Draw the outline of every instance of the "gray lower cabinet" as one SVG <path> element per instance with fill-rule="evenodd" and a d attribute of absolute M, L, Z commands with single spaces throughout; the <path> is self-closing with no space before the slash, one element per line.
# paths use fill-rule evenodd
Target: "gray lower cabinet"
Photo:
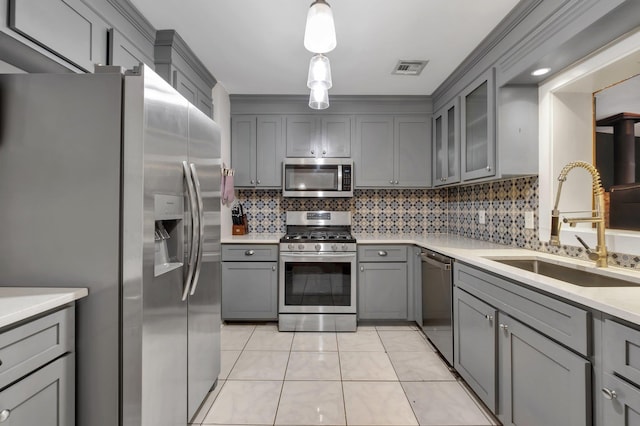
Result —
<path fill-rule="evenodd" d="M 358 318 L 370 320 L 408 320 L 410 311 L 414 309 L 409 310 L 407 247 L 399 245 L 380 246 L 372 245 L 361 245 L 358 249 Z"/>
<path fill-rule="evenodd" d="M 232 119 L 232 133 L 231 158 L 232 166 L 235 170 L 234 184 L 239 187 L 280 188 L 281 184 L 283 151 L 284 150 L 282 125 L 283 117 L 279 115 L 234 115 Z"/>
<path fill-rule="evenodd" d="M 456 370 L 478 396 L 494 413 L 497 409 L 497 323 L 498 311 L 493 307 L 455 286 L 453 294 L 454 329 L 454 352 L 454 366 Z"/>
<path fill-rule="evenodd" d="M 16 326 L 10 326 L 0 331 L 0 423 L 17 426 L 73 426 L 75 422 L 75 363 L 74 352 L 75 333 L 74 329 L 75 317 L 75 308 L 70 306 L 41 317 L 26 321 Z"/>
<path fill-rule="evenodd" d="M 602 405 L 603 413 L 603 424 L 607 426 L 640 426 L 640 330 L 626 326 L 610 319 L 605 319 L 603 330 L 603 366 L 602 389 L 595 389 L 595 395 L 605 401 Z"/>
<path fill-rule="evenodd" d="M 579 356 L 539 333 L 504 314 L 500 313 L 498 318 L 500 359 L 499 375 L 501 400 L 498 416 L 504 426 L 539 425 L 583 426 L 592 424 L 591 402 L 591 365 L 589 361 Z"/>
<path fill-rule="evenodd" d="M 67 354 L 33 373 L 7 388 L 0 391 L 0 423 L 16 426 L 71 426 L 75 424 L 74 365 L 74 354 Z"/>
<path fill-rule="evenodd" d="M 277 258 L 278 248 L 274 245 L 223 245 L 221 310 L 223 320 L 277 320 L 277 313 L 278 309 L 277 296 L 278 273 Z"/>

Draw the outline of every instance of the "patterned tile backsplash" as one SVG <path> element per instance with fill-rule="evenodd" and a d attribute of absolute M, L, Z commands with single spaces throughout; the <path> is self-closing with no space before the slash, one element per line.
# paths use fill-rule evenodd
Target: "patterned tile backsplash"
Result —
<path fill-rule="evenodd" d="M 342 199 L 337 198 L 325 199 L 282 198 L 280 190 L 239 190 L 237 198 L 244 206 L 249 224 L 249 231 L 255 233 L 269 233 L 286 232 L 286 211 L 324 210 L 351 211 L 353 219 L 352 231 L 390 235 L 406 233 L 444 233 L 457 234 L 476 239 L 572 257 L 588 259 L 584 249 L 570 246 L 552 247 L 538 240 L 538 176 L 520 178 L 440 189 L 366 189 L 354 190 L 354 198 Z M 640 269 L 640 256 L 610 252 L 608 264 Z M 525 229 L 525 214 L 528 210 L 534 213 L 534 229 Z M 486 212 L 486 224 L 479 224 L 477 219 L 480 209 Z"/>

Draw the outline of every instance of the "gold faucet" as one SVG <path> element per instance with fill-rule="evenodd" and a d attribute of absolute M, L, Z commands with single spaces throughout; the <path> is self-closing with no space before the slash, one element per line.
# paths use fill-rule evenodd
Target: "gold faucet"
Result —
<path fill-rule="evenodd" d="M 595 205 L 595 210 L 591 211 L 592 217 L 582 218 L 563 218 L 563 223 L 568 223 L 571 227 L 575 227 L 577 223 L 581 223 L 588 222 L 596 224 L 597 232 L 597 245 L 594 251 L 579 237 L 575 236 L 578 240 L 585 248 L 590 260 L 594 260 L 597 267 L 607 267 L 607 251 L 605 239 L 605 210 L 604 193 L 599 172 L 592 164 L 581 161 L 569 163 L 562 169 L 558 178 L 559 182 L 555 203 L 552 213 L 550 244 L 554 246 L 560 246 L 559 236 L 561 227 L 560 214 L 558 208 L 563 182 L 566 181 L 568 172 L 577 167 L 586 169 L 592 175 L 592 186 L 593 198 Z"/>

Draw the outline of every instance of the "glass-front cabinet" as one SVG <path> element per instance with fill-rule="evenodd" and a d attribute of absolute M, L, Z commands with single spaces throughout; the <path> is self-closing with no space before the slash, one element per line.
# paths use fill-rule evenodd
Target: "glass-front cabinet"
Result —
<path fill-rule="evenodd" d="M 494 71 L 492 67 L 466 88 L 461 95 L 461 165 L 461 180 L 469 180 L 493 176 L 495 175 L 496 148 L 495 125 L 495 104 Z"/>
<path fill-rule="evenodd" d="M 433 127 L 433 170 L 434 174 L 433 185 L 439 186 L 456 183 L 460 182 L 460 134 L 459 111 L 459 101 L 457 96 L 453 101 L 446 105 L 434 114 Z"/>

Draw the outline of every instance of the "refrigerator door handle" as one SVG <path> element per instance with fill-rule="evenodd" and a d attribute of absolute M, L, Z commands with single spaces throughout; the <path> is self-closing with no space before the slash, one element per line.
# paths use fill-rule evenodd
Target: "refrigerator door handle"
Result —
<path fill-rule="evenodd" d="M 191 214 L 191 236 L 187 276 L 185 279 L 184 288 L 182 296 L 182 301 L 186 301 L 191 285 L 193 279 L 197 256 L 197 251 L 196 240 L 198 236 L 200 226 L 199 221 L 199 212 L 196 200 L 195 190 L 190 168 L 187 161 L 183 161 L 183 167 L 187 189 L 187 193 Z"/>
<path fill-rule="evenodd" d="M 191 288 L 190 295 L 194 295 L 198 284 L 202 261 L 204 240 L 204 210 L 203 201 L 200 183 L 196 169 L 195 163 L 190 163 L 191 175 L 194 182 L 195 191 L 199 214 L 199 233 L 196 266 Z"/>

